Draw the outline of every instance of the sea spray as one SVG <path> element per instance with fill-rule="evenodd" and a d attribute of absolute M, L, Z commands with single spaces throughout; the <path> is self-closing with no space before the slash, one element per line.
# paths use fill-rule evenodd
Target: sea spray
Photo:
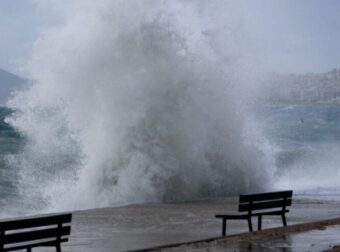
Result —
<path fill-rule="evenodd" d="M 17 94 L 7 105 L 16 111 L 7 121 L 27 140 L 22 152 L 7 158 L 8 165 L 19 170 L 19 190 L 21 206 L 28 210 L 37 211 L 77 209 L 151 201 L 160 202 L 190 200 L 204 197 L 232 195 L 244 192 L 262 190 L 268 186 L 272 168 L 256 141 L 256 134 L 246 134 L 245 105 L 248 97 L 243 91 L 252 88 L 245 80 L 248 73 L 247 50 L 244 46 L 236 3 L 225 1 L 154 1 L 149 0 L 109 1 L 40 1 L 50 11 L 55 11 L 62 20 L 53 26 L 43 29 L 33 49 L 32 58 L 24 68 L 35 82 L 29 90 Z"/>

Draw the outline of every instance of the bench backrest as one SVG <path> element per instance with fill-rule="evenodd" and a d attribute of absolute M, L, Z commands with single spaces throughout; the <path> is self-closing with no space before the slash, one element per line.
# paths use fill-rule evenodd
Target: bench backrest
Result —
<path fill-rule="evenodd" d="M 283 191 L 273 192 L 254 194 L 240 195 L 239 202 L 239 212 L 247 212 L 251 215 L 254 211 L 256 212 L 260 212 L 264 210 L 279 208 L 283 211 L 286 211 L 286 207 L 291 206 L 292 201 L 292 197 L 293 191 L 289 190 L 290 191 Z"/>
<path fill-rule="evenodd" d="M 71 227 L 70 225 L 72 218 L 72 213 L 64 214 L 28 218 L 5 221 L 0 221 L 0 251 L 8 251 L 22 249 L 29 247 L 44 246 L 54 246 L 59 243 L 68 241 L 68 237 L 71 231 Z"/>

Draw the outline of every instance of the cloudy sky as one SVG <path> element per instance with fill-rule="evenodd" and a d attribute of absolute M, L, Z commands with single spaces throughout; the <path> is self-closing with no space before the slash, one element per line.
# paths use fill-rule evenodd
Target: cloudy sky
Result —
<path fill-rule="evenodd" d="M 258 51 L 263 63 L 274 71 L 285 72 L 323 72 L 335 68 L 340 68 L 340 1 L 336 0 L 242 0 L 240 5 L 243 29 L 252 45 Z M 56 17 L 51 17 L 49 13 L 37 7 L 33 0 L 0 0 L 0 30 L 1 34 L 0 45 L 0 67 L 15 73 L 19 73 L 19 66 L 29 57 L 31 45 L 37 37 L 41 28 L 56 21 Z"/>
<path fill-rule="evenodd" d="M 32 3 L 28 0 L 0 0 L 0 30 L 1 34 L 0 45 L 0 68 L 17 72 L 17 65 L 29 55 L 29 46 L 35 39 L 37 35 L 38 27 L 44 22 L 43 18 Z"/>

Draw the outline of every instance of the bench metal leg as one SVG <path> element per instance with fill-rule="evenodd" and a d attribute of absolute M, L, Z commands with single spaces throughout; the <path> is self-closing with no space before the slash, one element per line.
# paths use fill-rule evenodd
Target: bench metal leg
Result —
<path fill-rule="evenodd" d="M 32 250 L 31 246 L 30 248 L 29 246 L 27 249 L 27 252 L 31 252 Z"/>
<path fill-rule="evenodd" d="M 222 225 L 222 236 L 226 236 L 226 225 L 227 219 L 223 218 Z"/>
<path fill-rule="evenodd" d="M 287 224 L 285 214 L 282 214 L 282 219 L 284 227 L 285 226 L 287 226 Z"/>
<path fill-rule="evenodd" d="M 56 245 L 56 250 L 57 252 L 61 252 L 61 247 L 60 243 Z"/>
<path fill-rule="evenodd" d="M 249 231 L 252 232 L 253 231 L 251 218 L 250 217 L 247 219 L 248 223 Z"/>
<path fill-rule="evenodd" d="M 258 215 L 258 230 L 261 230 L 262 228 L 262 215 Z"/>

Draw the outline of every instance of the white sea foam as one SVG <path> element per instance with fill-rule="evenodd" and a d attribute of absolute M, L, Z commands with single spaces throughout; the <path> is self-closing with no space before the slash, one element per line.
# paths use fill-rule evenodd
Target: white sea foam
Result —
<path fill-rule="evenodd" d="M 272 168 L 262 148 L 258 132 L 246 130 L 248 119 L 245 106 L 254 87 L 248 80 L 254 69 L 247 55 L 249 51 L 243 38 L 236 3 L 225 1 L 162 1 L 144 0 L 58 1 L 40 1 L 48 10 L 57 12 L 60 22 L 43 30 L 35 44 L 31 59 L 25 68 L 35 82 L 29 90 L 18 94 L 7 104 L 17 111 L 8 121 L 27 139 L 24 151 L 8 160 L 11 166 L 19 167 L 21 180 L 19 186 L 24 206 L 28 209 L 43 210 L 78 209 L 136 202 L 186 200 L 210 196 L 237 194 L 241 192 L 259 190 L 268 186 Z"/>

